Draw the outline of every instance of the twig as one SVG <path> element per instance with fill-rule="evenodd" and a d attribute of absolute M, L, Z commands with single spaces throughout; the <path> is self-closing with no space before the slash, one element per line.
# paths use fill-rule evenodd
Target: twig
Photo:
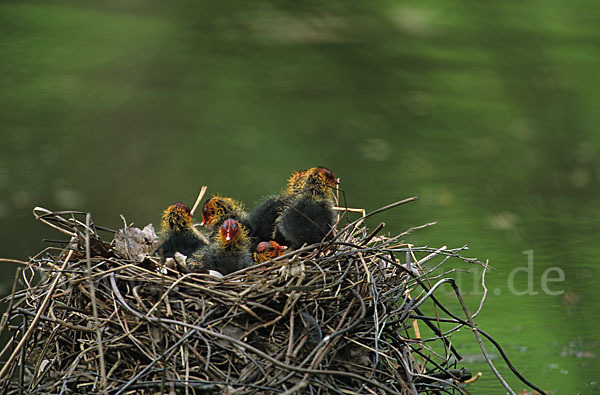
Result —
<path fill-rule="evenodd" d="M 377 226 L 365 239 L 361 241 L 360 245 L 362 246 L 368 244 L 385 226 L 385 222 L 382 222 L 377 225 Z"/>
<path fill-rule="evenodd" d="M 143 369 L 124 385 L 123 385 L 115 395 L 119 395 L 121 394 L 148 372 L 156 363 L 162 360 L 165 356 L 169 354 L 187 340 L 187 339 L 197 332 L 194 328 L 188 332 L 174 344 L 166 350 L 157 358 L 153 360 L 147 365 Z"/>
<path fill-rule="evenodd" d="M 497 378 L 508 392 L 512 395 L 516 395 L 515 393 L 504 379 L 497 370 L 487 352 L 484 345 L 476 325 L 473 321 L 472 317 L 466 304 L 458 287 L 453 279 L 451 279 L 450 283 L 462 307 L 468 322 L 475 336 L 477 341 L 488 364 L 494 373 Z"/>
<path fill-rule="evenodd" d="M 96 288 L 92 276 L 88 275 L 88 283 L 91 300 L 93 320 L 96 334 L 98 355 L 100 367 L 101 380 L 100 385 L 100 391 L 105 394 L 107 390 L 107 380 L 102 339 L 102 330 L 99 323 L 98 310 L 96 300 Z M 90 275 L 92 271 L 91 264 L 90 237 L 91 214 L 87 212 L 86 219 L 85 245 L 86 251 L 86 260 L 87 270 Z"/>
<path fill-rule="evenodd" d="M 5 312 L 4 312 L 0 321 L 0 333 L 3 333 L 6 325 L 7 325 L 11 316 L 13 304 L 15 299 L 10 297 L 9 303 Z M 10 295 L 14 295 L 15 293 L 18 282 L 18 279 L 22 268 L 18 267 L 15 273 L 15 277 Z"/>
<path fill-rule="evenodd" d="M 49 210 L 40 207 L 36 207 L 33 209 L 33 213 L 36 219 L 42 222 L 52 228 L 60 232 L 70 236 L 73 237 L 77 237 L 77 233 L 68 231 L 53 224 L 44 218 L 47 216 L 52 215 L 57 215 L 57 213 L 50 212 Z M 43 214 L 38 216 L 37 211 L 39 211 L 43 212 Z"/>
<path fill-rule="evenodd" d="M 202 186 L 197 198 L 191 210 L 191 215 L 193 216 L 195 213 L 205 194 L 207 189 L 207 186 Z"/>
<path fill-rule="evenodd" d="M 73 253 L 72 249 L 68 254 L 63 263 L 59 272 L 56 273 L 53 281 L 49 288 L 47 293 L 36 315 L 30 324 L 29 328 L 25 333 L 13 352 L 6 362 L 2 369 L 0 371 L 0 380 L 2 380 L 10 367 L 13 361 L 30 336 L 37 328 L 37 324 L 40 318 L 47 306 L 51 296 L 61 276 L 62 272 L 66 267 Z"/>

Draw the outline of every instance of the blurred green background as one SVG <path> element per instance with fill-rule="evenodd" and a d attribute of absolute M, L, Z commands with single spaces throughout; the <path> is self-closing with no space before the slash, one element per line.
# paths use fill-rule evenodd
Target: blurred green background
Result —
<path fill-rule="evenodd" d="M 50 209 L 76 209 L 91 211 L 97 224 L 120 227 L 119 213 L 137 225 L 158 224 L 162 208 L 177 200 L 192 205 L 201 186 L 242 200 L 252 207 L 261 197 L 279 190 L 293 170 L 323 164 L 340 176 L 350 206 L 371 210 L 415 194 L 420 200 L 373 218 L 370 223 L 386 222 L 385 232 L 396 234 L 409 227 L 436 220 L 439 224 L 405 238 L 416 245 L 460 247 L 469 244 L 468 255 L 491 260 L 487 281 L 491 293 L 477 322 L 503 345 L 521 373 L 541 387 L 556 394 L 600 393 L 599 326 L 595 313 L 600 297 L 596 279 L 598 274 L 600 143 L 600 9 L 593 0 L 505 2 L 419 1 L 316 1 L 144 2 L 136 0 L 91 2 L 4 0 L 0 10 L 0 257 L 24 259 L 45 247 L 42 238 L 61 238 L 56 232 L 34 221 L 30 211 L 36 204 Z M 466 357 L 464 365 L 485 375 L 467 389 L 474 394 L 501 394 L 505 392 L 480 357 L 473 336 L 465 330 L 452 339 Z M 459 279 L 474 311 L 480 297 L 476 279 L 461 273 Z M 547 284 L 552 296 L 542 289 L 543 272 L 555 266 L 564 272 L 564 280 Z M 10 291 L 15 265 L 1 264 L 1 295 Z M 530 279 L 520 271 L 509 284 L 512 269 L 526 267 L 532 250 L 531 294 L 518 295 L 510 290 L 527 291 Z M 525 388 L 497 358 L 498 369 L 517 392 Z"/>

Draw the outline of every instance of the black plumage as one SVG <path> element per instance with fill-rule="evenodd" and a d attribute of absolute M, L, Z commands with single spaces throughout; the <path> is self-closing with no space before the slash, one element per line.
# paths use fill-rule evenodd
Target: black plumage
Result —
<path fill-rule="evenodd" d="M 311 197 L 301 197 L 294 202 L 292 206 L 286 209 L 284 213 L 279 219 L 277 224 L 277 228 L 292 249 L 300 248 L 304 243 L 311 244 L 320 242 L 330 231 L 334 223 L 335 217 L 331 203 L 325 200 L 315 200 Z"/>
<path fill-rule="evenodd" d="M 190 208 L 182 203 L 175 203 L 167 208 L 163 213 L 162 222 L 162 241 L 154 253 L 159 255 L 163 261 L 167 258 L 173 257 L 176 252 L 188 256 L 207 244 L 197 235 L 192 227 L 192 216 Z"/>
<path fill-rule="evenodd" d="M 234 219 L 226 219 L 218 230 L 213 236 L 208 246 L 200 250 L 192 256 L 191 261 L 198 263 L 207 270 L 214 270 L 219 272 L 224 275 L 237 271 L 249 266 L 254 262 L 250 252 L 248 234 L 244 226 Z"/>
<path fill-rule="evenodd" d="M 276 222 L 286 207 L 288 207 L 293 199 L 302 189 L 304 183 L 307 170 L 300 170 L 293 173 L 287 181 L 287 186 L 282 192 L 277 195 L 269 197 L 262 202 L 249 214 L 247 223 L 250 231 L 251 241 L 252 242 L 251 249 L 255 250 L 259 243 L 266 241 L 274 241 L 280 244 L 286 244 L 286 240 L 281 233 L 277 229 Z"/>
<path fill-rule="evenodd" d="M 280 233 L 284 239 L 283 243 L 295 249 L 306 243 L 311 244 L 320 242 L 325 236 L 329 234 L 334 223 L 333 200 L 334 202 L 333 190 L 339 182 L 331 170 L 324 167 L 317 167 L 295 173 L 290 180 L 288 189 L 291 190 L 289 206 L 283 209 L 276 222 L 276 229 L 273 235 Z"/>
<path fill-rule="evenodd" d="M 167 258 L 172 257 L 178 252 L 186 256 L 190 255 L 206 245 L 206 243 L 192 233 L 187 231 L 184 231 L 179 233 L 169 235 L 159 246 L 156 250 L 156 252 L 163 260 Z"/>
<path fill-rule="evenodd" d="M 224 275 L 229 274 L 247 267 L 252 264 L 252 256 L 249 251 L 242 251 L 238 250 L 228 251 L 219 248 L 213 245 L 210 245 L 202 251 L 202 256 L 201 261 L 206 269 L 210 270 L 214 270 Z"/>
<path fill-rule="evenodd" d="M 251 245 L 251 250 L 255 250 L 257 246 L 260 242 L 274 240 L 282 244 L 284 240 L 279 233 L 274 234 L 277 219 L 281 214 L 282 210 L 285 208 L 284 195 L 276 195 L 278 196 L 269 197 L 256 207 L 249 215 L 247 221 L 250 229 Z"/>

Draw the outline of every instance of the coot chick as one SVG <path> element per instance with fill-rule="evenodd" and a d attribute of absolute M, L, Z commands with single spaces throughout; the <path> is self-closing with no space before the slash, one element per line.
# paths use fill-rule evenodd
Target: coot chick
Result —
<path fill-rule="evenodd" d="M 160 256 L 163 261 L 167 258 L 173 257 L 176 252 L 188 256 L 207 244 L 197 235 L 192 227 L 192 216 L 190 208 L 185 204 L 178 202 L 168 207 L 163 213 L 161 227 L 162 237 L 163 241 L 155 251 Z"/>
<path fill-rule="evenodd" d="M 290 246 L 295 249 L 306 243 L 311 244 L 320 242 L 330 231 L 334 223 L 333 198 L 333 189 L 339 182 L 331 170 L 324 167 L 317 167 L 307 170 L 298 182 L 299 193 L 297 197 L 293 198 L 289 207 L 285 208 L 277 221 L 276 230 L 280 232 Z"/>
<path fill-rule="evenodd" d="M 262 263 L 280 256 L 283 255 L 287 247 L 279 245 L 276 241 L 264 241 L 259 243 L 253 256 L 256 263 Z"/>
<path fill-rule="evenodd" d="M 280 233 L 276 231 L 276 221 L 289 203 L 292 196 L 300 191 L 304 182 L 304 176 L 307 170 L 301 170 L 292 174 L 287 183 L 287 188 L 279 194 L 274 196 L 269 197 L 262 202 L 249 214 L 248 221 L 250 226 L 252 243 L 251 250 L 255 250 L 260 242 L 273 240 L 283 245 L 286 241 Z"/>
<path fill-rule="evenodd" d="M 238 221 L 229 217 L 223 222 L 218 231 L 213 236 L 209 245 L 197 252 L 191 259 L 201 264 L 205 269 L 217 271 L 224 275 L 240 270 L 251 265 L 253 261 L 249 248 L 249 242 L 248 233 L 244 226 Z"/>

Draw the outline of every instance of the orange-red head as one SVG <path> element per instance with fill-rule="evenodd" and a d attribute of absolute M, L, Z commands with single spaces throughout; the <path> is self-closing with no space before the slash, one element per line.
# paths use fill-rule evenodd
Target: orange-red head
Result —
<path fill-rule="evenodd" d="M 190 228 L 192 223 L 192 214 L 190 208 L 186 205 L 182 203 L 178 202 L 172 205 L 171 205 L 163 212 L 162 221 L 162 230 L 166 232 L 179 232 L 187 228 Z"/>
<path fill-rule="evenodd" d="M 238 202 L 230 198 L 216 195 L 206 201 L 203 206 L 202 213 L 203 219 L 201 225 L 202 225 L 210 229 L 224 218 L 226 218 L 232 214 L 239 215 L 243 210 L 243 206 Z"/>
<path fill-rule="evenodd" d="M 223 245 L 235 245 L 247 242 L 247 236 L 245 228 L 236 220 L 230 218 L 225 220 L 219 229 L 218 237 Z"/>
<path fill-rule="evenodd" d="M 325 167 L 320 166 L 307 170 L 302 184 L 302 188 L 308 190 L 312 190 L 313 195 L 324 197 L 329 197 L 332 193 L 339 181 L 335 176 L 333 172 Z"/>
<path fill-rule="evenodd" d="M 283 255 L 287 247 L 279 245 L 276 241 L 264 241 L 259 243 L 254 254 L 254 260 L 258 263 L 265 262 L 269 260 Z"/>

